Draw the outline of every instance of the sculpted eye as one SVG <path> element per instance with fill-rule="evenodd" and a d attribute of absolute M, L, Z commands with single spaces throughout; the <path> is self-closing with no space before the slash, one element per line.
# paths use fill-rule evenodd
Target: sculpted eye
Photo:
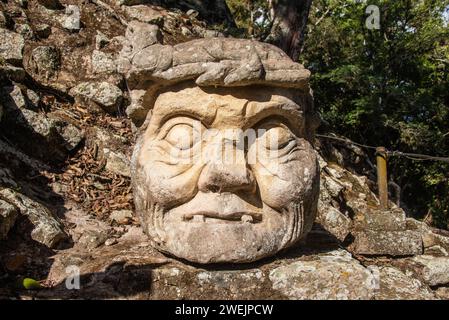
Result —
<path fill-rule="evenodd" d="M 165 136 L 165 140 L 178 149 L 183 150 L 190 149 L 197 142 L 198 138 L 198 134 L 195 134 L 194 128 L 188 124 L 177 124 L 172 127 Z"/>
<path fill-rule="evenodd" d="M 295 138 L 291 132 L 286 128 L 280 126 L 276 126 L 268 129 L 262 129 L 263 134 L 260 137 L 262 143 L 265 148 L 269 150 L 280 150 L 285 148 L 295 141 Z"/>
<path fill-rule="evenodd" d="M 162 131 L 161 139 L 168 143 L 172 146 L 180 150 L 187 150 L 195 146 L 202 138 L 201 136 L 203 132 L 204 127 L 200 121 L 185 117 L 177 117 L 179 118 L 174 118 L 166 122 L 161 131 Z"/>

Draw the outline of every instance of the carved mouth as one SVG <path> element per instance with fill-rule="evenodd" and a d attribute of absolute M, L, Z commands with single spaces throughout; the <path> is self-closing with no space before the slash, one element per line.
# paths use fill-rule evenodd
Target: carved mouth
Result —
<path fill-rule="evenodd" d="M 262 214 L 254 212 L 235 212 L 223 214 L 224 213 L 211 212 L 207 212 L 201 211 L 203 212 L 198 212 L 184 215 L 183 218 L 184 221 L 188 221 L 196 223 L 217 222 L 232 222 L 237 223 L 235 222 L 248 223 L 257 223 L 262 221 Z"/>

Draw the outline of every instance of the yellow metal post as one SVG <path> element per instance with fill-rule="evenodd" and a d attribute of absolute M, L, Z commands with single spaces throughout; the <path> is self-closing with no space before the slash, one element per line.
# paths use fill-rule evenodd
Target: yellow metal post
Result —
<path fill-rule="evenodd" d="M 379 193 L 380 207 L 383 211 L 388 209 L 388 192 L 387 169 L 387 153 L 385 147 L 379 147 L 376 149 L 377 167 L 377 176 Z"/>

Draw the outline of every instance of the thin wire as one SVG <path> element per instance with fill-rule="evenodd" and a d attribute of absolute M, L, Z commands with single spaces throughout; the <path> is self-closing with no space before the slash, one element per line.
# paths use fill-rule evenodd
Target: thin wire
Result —
<path fill-rule="evenodd" d="M 376 150 L 377 148 L 373 146 L 370 146 L 354 142 L 348 139 L 346 139 L 330 136 L 318 134 L 315 135 L 315 136 L 324 138 L 328 138 L 331 139 L 348 143 L 361 147 L 369 149 L 373 149 Z"/>
<path fill-rule="evenodd" d="M 389 156 L 401 156 L 417 161 L 424 161 L 428 160 L 433 161 L 439 161 L 449 163 L 449 158 L 443 157 L 432 156 L 423 154 L 405 153 L 398 151 L 387 152 Z"/>
<path fill-rule="evenodd" d="M 418 161 L 437 161 L 449 163 L 449 157 L 441 157 L 426 155 L 424 154 L 406 153 L 399 151 L 387 151 L 386 152 L 388 156 L 393 157 L 404 157 L 411 160 Z M 318 134 L 315 135 L 318 137 L 325 138 L 340 141 L 368 149 L 372 149 L 376 150 L 377 148 L 373 146 L 366 145 L 354 142 L 348 139 L 340 138 L 337 137 Z"/>

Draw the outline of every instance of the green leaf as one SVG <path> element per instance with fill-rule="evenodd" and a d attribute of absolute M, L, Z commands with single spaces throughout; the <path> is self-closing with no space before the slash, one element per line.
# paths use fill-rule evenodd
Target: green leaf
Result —
<path fill-rule="evenodd" d="M 41 289 L 43 288 L 39 282 L 33 279 L 29 278 L 25 278 L 22 283 L 24 288 L 28 290 L 32 290 Z"/>

